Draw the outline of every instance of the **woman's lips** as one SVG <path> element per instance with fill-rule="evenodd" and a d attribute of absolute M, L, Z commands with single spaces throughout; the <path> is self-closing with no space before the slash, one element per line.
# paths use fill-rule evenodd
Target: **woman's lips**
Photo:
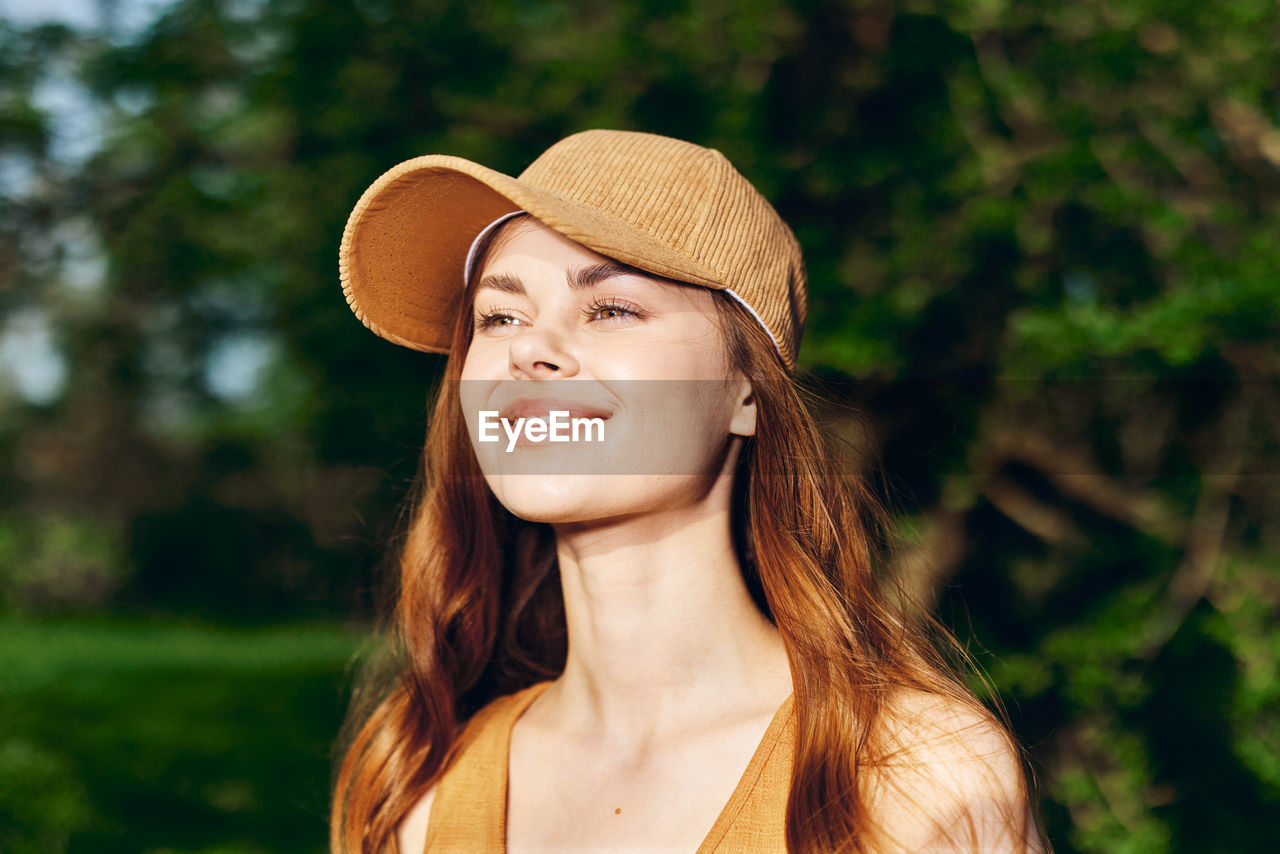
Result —
<path fill-rule="evenodd" d="M 570 419 L 584 418 L 608 420 L 613 412 L 578 401 L 545 397 L 523 398 L 509 404 L 500 411 L 500 418 L 513 423 L 522 418 L 535 418 L 548 419 L 551 412 L 567 412 Z"/>
<path fill-rule="evenodd" d="M 529 396 L 512 401 L 496 413 L 501 423 L 501 440 L 506 451 L 510 452 L 518 448 L 535 448 L 541 445 L 570 442 L 576 445 L 579 441 L 594 442 L 604 441 L 603 422 L 611 418 L 613 411 L 582 401 L 550 396 Z M 595 423 L 595 429 L 590 428 L 589 423 Z M 481 441 L 494 441 L 490 437 Z"/>

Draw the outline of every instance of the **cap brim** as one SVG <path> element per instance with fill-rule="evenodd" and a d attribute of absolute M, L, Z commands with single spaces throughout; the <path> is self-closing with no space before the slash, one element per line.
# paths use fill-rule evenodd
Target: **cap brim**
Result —
<path fill-rule="evenodd" d="M 379 177 L 362 195 L 346 224 L 340 252 L 340 274 L 347 301 L 359 319 L 376 334 L 403 346 L 431 352 L 447 352 L 451 344 L 452 328 L 464 287 L 465 260 L 474 238 L 492 221 L 507 212 L 524 210 L 554 230 L 596 252 L 654 274 L 714 289 L 726 288 L 723 275 L 677 253 L 642 230 L 596 208 L 457 157 L 431 154 L 401 163 Z"/>

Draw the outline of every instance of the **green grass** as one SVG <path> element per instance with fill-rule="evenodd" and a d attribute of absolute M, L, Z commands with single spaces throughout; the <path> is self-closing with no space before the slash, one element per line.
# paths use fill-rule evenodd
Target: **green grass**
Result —
<path fill-rule="evenodd" d="M 173 854 L 177 852 L 313 853 L 326 851 L 326 816 L 332 745 L 344 711 L 347 664 L 362 638 L 336 626 L 312 625 L 251 629 L 182 624 L 93 620 L 37 622 L 0 618 L 0 850 L 10 854 L 65 852 Z"/>

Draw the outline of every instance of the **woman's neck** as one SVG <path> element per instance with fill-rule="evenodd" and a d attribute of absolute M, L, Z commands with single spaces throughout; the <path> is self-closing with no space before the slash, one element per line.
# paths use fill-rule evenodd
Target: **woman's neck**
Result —
<path fill-rule="evenodd" d="M 673 726 L 745 710 L 756 713 L 773 709 L 791 692 L 790 670 L 778 631 L 758 610 L 745 584 L 731 540 L 727 497 L 719 486 L 695 505 L 600 524 L 557 528 L 557 546 L 569 638 L 567 665 L 553 695 L 564 713 L 593 728 L 656 733 Z"/>

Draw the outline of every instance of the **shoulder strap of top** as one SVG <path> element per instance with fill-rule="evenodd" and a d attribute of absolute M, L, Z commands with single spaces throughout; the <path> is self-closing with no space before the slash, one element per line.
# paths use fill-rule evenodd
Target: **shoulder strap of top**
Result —
<path fill-rule="evenodd" d="M 506 806 L 507 796 L 506 786 L 510 736 L 514 722 L 551 683 L 543 682 L 490 702 L 467 723 L 452 754 L 452 759 L 439 780 L 429 814 L 425 850 L 428 854 L 463 852 L 503 852 L 505 848 Z"/>
<path fill-rule="evenodd" d="M 795 730 L 794 693 L 777 710 L 738 784 L 695 854 L 709 854 L 716 852 L 786 852 L 785 822 L 794 752 Z"/>

